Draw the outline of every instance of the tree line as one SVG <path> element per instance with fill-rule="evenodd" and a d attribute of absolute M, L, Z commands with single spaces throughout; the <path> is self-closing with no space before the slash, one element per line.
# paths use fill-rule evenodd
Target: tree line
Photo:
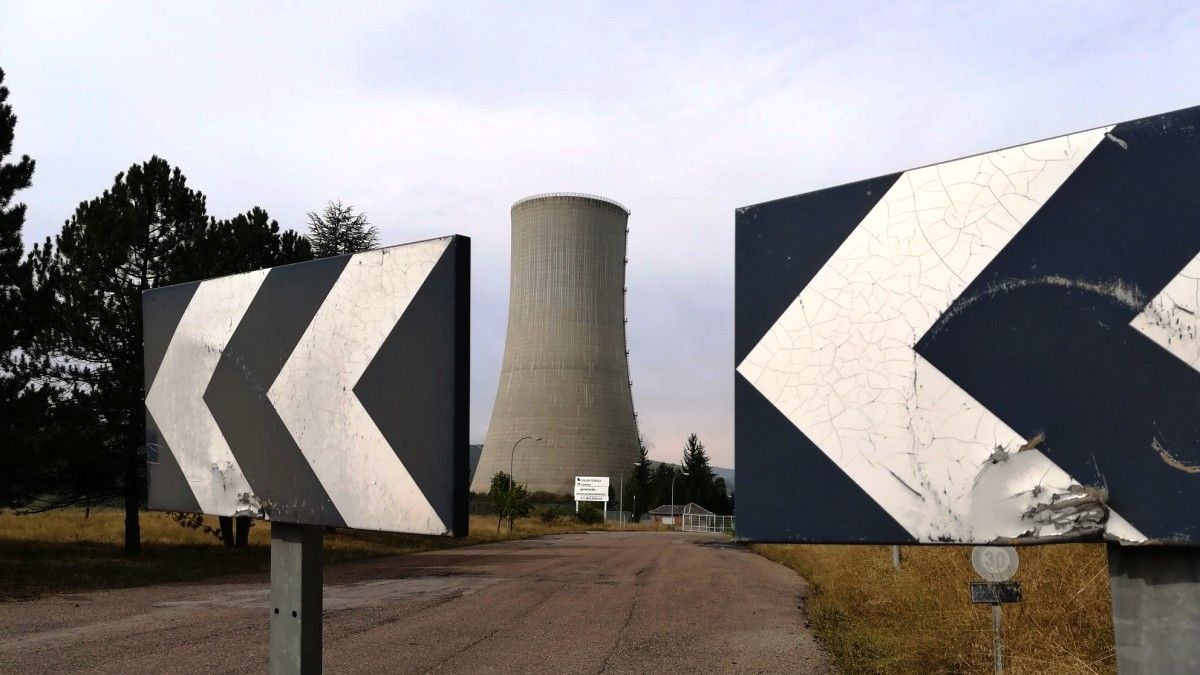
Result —
<path fill-rule="evenodd" d="M 624 486 L 623 506 L 631 511 L 634 523 L 644 514 L 662 505 L 695 503 L 719 515 L 733 515 L 734 497 L 728 490 L 725 480 L 714 472 L 704 446 L 694 432 L 685 441 L 682 462 L 678 466 L 649 460 L 645 443 L 640 444 L 639 460 L 623 482 Z M 488 493 L 472 493 L 472 499 L 489 502 L 497 518 L 497 532 L 506 520 L 511 531 L 515 518 L 531 515 L 535 504 L 541 504 L 551 514 L 558 514 L 548 504 L 572 504 L 572 494 L 559 495 L 541 491 L 529 492 L 526 485 L 517 483 L 506 472 L 498 471 L 491 478 Z M 610 485 L 609 495 L 610 507 L 615 507 L 616 497 L 614 486 Z M 582 507 L 578 518 L 585 522 L 592 522 L 584 519 Z M 674 502 L 671 501 L 672 482 L 674 482 Z"/>
<path fill-rule="evenodd" d="M 627 509 L 631 510 L 635 521 L 643 514 L 663 505 L 682 505 L 694 503 L 717 514 L 732 514 L 734 509 L 734 496 L 729 492 L 725 480 L 714 472 L 704 445 L 694 432 L 685 441 L 681 461 L 678 466 L 665 463 L 655 463 L 648 459 L 646 445 L 641 446 L 639 459 L 626 483 L 624 501 Z M 672 482 L 674 482 L 674 502 L 671 501 Z"/>
<path fill-rule="evenodd" d="M 139 508 L 145 501 L 145 423 L 141 293 L 152 288 L 363 250 L 377 246 L 378 231 L 353 207 L 331 201 L 322 211 L 310 213 L 308 236 L 283 227 L 258 206 L 226 219 L 208 214 L 205 195 L 190 185 L 180 168 L 155 155 L 116 174 L 111 186 L 98 196 L 81 202 L 56 233 L 26 252 L 23 234 L 27 206 L 16 199 L 35 179 L 35 161 L 28 156 L 12 157 L 17 122 L 0 69 L 0 506 L 30 512 L 121 501 L 125 510 L 125 551 L 133 554 L 140 550 Z M 223 520 L 221 535 L 231 542 L 231 527 Z"/>

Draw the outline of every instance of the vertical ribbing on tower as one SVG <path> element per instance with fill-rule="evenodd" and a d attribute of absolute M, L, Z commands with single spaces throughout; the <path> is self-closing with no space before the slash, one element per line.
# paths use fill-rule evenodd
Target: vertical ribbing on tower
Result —
<path fill-rule="evenodd" d="M 508 471 L 513 444 L 525 436 L 541 437 L 543 441 L 522 443 L 513 462 L 515 479 L 533 491 L 571 493 L 575 476 L 610 476 L 616 481 L 638 457 L 639 440 L 632 399 L 626 344 L 625 281 L 628 210 L 612 200 L 588 195 L 557 193 L 522 199 L 512 206 L 511 280 L 508 327 L 501 376 L 482 455 L 472 483 L 473 491 L 486 491 L 495 471 Z"/>

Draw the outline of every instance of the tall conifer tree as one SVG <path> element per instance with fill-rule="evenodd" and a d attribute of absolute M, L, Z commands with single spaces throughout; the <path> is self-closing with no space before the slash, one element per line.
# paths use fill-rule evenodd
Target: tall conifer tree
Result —
<path fill-rule="evenodd" d="M 307 213 L 310 223 L 309 237 L 315 257 L 325 257 L 359 252 L 375 248 L 378 244 L 378 229 L 370 224 L 365 213 L 355 213 L 353 206 L 331 201 L 320 213 L 313 212 Z"/>
<path fill-rule="evenodd" d="M 31 186 L 35 163 L 29 156 L 23 155 L 15 162 L 8 161 L 13 151 L 17 118 L 8 100 L 9 90 L 4 85 L 4 71 L 0 68 L 0 438 L 0 506 L 10 506 L 36 487 L 36 462 L 32 461 L 32 447 L 45 405 L 44 394 L 30 390 L 23 348 L 29 323 L 26 308 L 28 292 L 28 267 L 21 262 L 24 255 L 22 233 L 26 211 L 25 203 L 14 202 L 17 192 Z"/>
<path fill-rule="evenodd" d="M 207 217 L 205 195 L 189 187 L 183 173 L 161 158 L 154 157 L 117 175 L 111 188 L 95 199 L 80 204 L 54 241 L 35 247 L 31 255 L 35 287 L 52 309 L 44 319 L 31 348 L 52 382 L 73 393 L 80 410 L 79 424 L 92 430 L 82 456 L 99 460 L 107 470 L 98 473 L 119 487 L 125 506 L 125 550 L 131 554 L 141 550 L 138 510 L 144 496 L 144 439 L 145 433 L 141 293 L 152 288 L 306 259 L 312 254 L 295 232 L 283 232 L 260 208 L 223 222 Z M 63 485 L 64 501 L 70 494 L 70 485 Z"/>

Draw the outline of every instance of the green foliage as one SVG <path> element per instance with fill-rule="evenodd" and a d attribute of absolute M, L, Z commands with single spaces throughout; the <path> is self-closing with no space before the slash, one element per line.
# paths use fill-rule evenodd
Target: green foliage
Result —
<path fill-rule="evenodd" d="M 651 485 L 653 472 L 645 444 L 639 438 L 639 459 L 633 470 L 627 489 L 629 493 L 626 498 L 630 505 L 633 521 L 638 522 L 640 516 L 651 508 Z"/>
<path fill-rule="evenodd" d="M 727 514 L 732 512 L 724 480 L 716 476 L 711 467 L 709 458 L 702 443 L 694 432 L 686 441 L 681 465 L 683 472 L 687 474 L 679 479 L 684 499 L 677 498 L 677 503 L 693 502 L 717 514 Z"/>
<path fill-rule="evenodd" d="M 696 434 L 691 434 L 685 442 L 683 457 L 679 467 L 659 462 L 650 471 L 650 463 L 643 448 L 641 461 L 634 471 L 633 481 L 636 485 L 639 480 L 638 472 L 645 471 L 648 477 L 645 488 L 647 499 L 643 500 L 639 494 L 636 510 L 641 514 L 659 506 L 671 503 L 671 486 L 674 479 L 674 504 L 681 505 L 693 502 L 717 514 L 731 514 L 734 507 L 723 478 L 716 475 L 712 468 L 704 446 Z"/>
<path fill-rule="evenodd" d="M 43 456 L 43 462 L 59 461 L 68 474 L 59 477 L 54 499 L 46 507 L 65 506 L 96 494 L 120 492 L 126 504 L 126 551 L 139 551 L 137 509 L 144 495 L 144 438 L 141 292 L 152 288 L 307 259 L 312 253 L 294 232 L 282 232 L 260 208 L 227 221 L 209 218 L 204 195 L 190 187 L 180 169 L 156 156 L 117 175 L 111 188 L 95 199 L 81 203 L 54 240 L 35 247 L 30 256 L 38 327 L 26 349 L 36 360 L 39 375 L 66 395 L 58 412 L 72 417 L 77 435 L 62 457 Z M 74 485 L 71 478 L 84 466 L 90 467 L 85 485 Z"/>
<path fill-rule="evenodd" d="M 603 518 L 603 513 L 595 506 L 591 503 L 582 503 L 579 508 L 576 518 L 581 524 L 596 524 L 602 522 Z"/>
<path fill-rule="evenodd" d="M 650 499 L 646 507 L 647 512 L 661 505 L 670 503 L 672 478 L 676 475 L 677 469 L 671 465 L 663 463 L 658 463 L 651 474 L 649 491 Z"/>
<path fill-rule="evenodd" d="M 539 490 L 531 492 L 530 497 L 531 503 L 540 504 L 573 504 L 573 494 L 562 494 Z"/>
<path fill-rule="evenodd" d="M 510 532 L 513 527 L 515 518 L 529 516 L 532 507 L 526 486 L 514 484 L 511 477 L 503 471 L 498 471 L 492 478 L 488 495 L 498 515 L 497 533 L 502 523 L 507 520 Z"/>
<path fill-rule="evenodd" d="M 281 231 L 278 222 L 271 219 L 265 210 L 254 206 L 250 211 L 227 220 L 212 219 L 205 240 L 206 249 L 199 261 L 206 270 L 196 277 L 225 275 L 284 264 L 309 260 L 314 258 L 309 240 L 292 230 Z"/>
<path fill-rule="evenodd" d="M 24 279 L 26 272 L 21 262 L 24 252 L 22 236 L 26 205 L 13 202 L 16 192 L 30 187 L 35 164 L 29 156 L 24 155 L 15 163 L 4 161 L 12 152 L 17 118 L 7 100 L 9 90 L 3 86 L 4 72 L 0 68 L 0 356 L 6 356 L 20 344 L 19 335 L 23 318 L 21 289 L 26 285 Z"/>
<path fill-rule="evenodd" d="M 551 524 L 557 521 L 560 515 L 559 510 L 553 506 L 547 506 L 537 511 L 536 515 L 541 522 L 547 524 Z"/>
<path fill-rule="evenodd" d="M 0 68 L 0 439 L 0 506 L 12 506 L 21 496 L 41 489 L 44 475 L 43 468 L 33 455 L 33 441 L 47 432 L 44 413 L 50 404 L 51 390 L 30 388 L 29 364 L 20 350 L 30 327 L 28 307 L 28 266 L 22 263 L 24 252 L 22 233 L 27 206 L 14 200 L 18 192 L 31 186 L 35 162 L 25 154 L 15 163 L 5 161 L 12 154 L 17 118 L 7 99 L 10 90 L 3 86 L 4 72 Z"/>
<path fill-rule="evenodd" d="M 370 224 L 365 213 L 354 213 L 354 207 L 331 201 L 320 213 L 309 211 L 309 238 L 311 242 L 313 254 L 317 257 L 326 257 L 368 250 L 378 245 L 378 229 Z"/>

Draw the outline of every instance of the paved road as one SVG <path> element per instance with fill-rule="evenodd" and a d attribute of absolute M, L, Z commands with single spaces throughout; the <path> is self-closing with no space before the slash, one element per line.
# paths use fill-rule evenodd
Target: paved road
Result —
<path fill-rule="evenodd" d="M 829 672 L 828 659 L 806 626 L 802 600 L 807 588 L 799 576 L 717 536 L 661 533 L 594 533 L 549 537 L 334 565 L 326 570 L 324 661 L 326 672 L 547 672 L 560 673 L 777 672 L 804 673 Z M 120 673 L 212 672 L 265 672 L 267 664 L 267 588 L 264 576 L 201 583 L 73 594 L 26 602 L 0 604 L 0 672 L 86 671 Z"/>

